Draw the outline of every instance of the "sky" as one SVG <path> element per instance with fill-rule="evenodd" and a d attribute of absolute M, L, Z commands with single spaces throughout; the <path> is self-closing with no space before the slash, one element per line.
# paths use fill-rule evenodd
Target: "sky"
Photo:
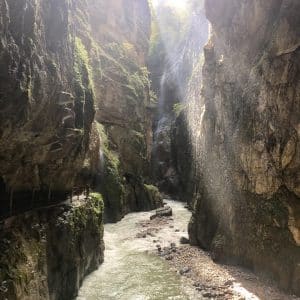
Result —
<path fill-rule="evenodd" d="M 153 5 L 156 6 L 161 3 L 162 4 L 166 4 L 177 8 L 178 9 L 185 9 L 187 1 L 188 0 L 152 0 Z"/>

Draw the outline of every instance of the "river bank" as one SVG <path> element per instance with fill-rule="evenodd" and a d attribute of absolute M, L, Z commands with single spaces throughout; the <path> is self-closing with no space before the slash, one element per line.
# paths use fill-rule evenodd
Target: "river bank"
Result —
<path fill-rule="evenodd" d="M 154 252 L 155 243 L 153 242 L 158 234 L 163 234 L 166 245 L 169 240 L 178 238 L 182 233 L 176 232 L 167 226 L 168 219 L 153 220 L 153 225 L 150 230 L 147 224 L 152 212 L 139 212 L 126 215 L 120 222 L 112 224 L 105 224 L 104 229 L 105 253 L 104 262 L 99 269 L 85 279 L 79 293 L 77 300 L 98 300 L 102 299 L 109 300 L 168 300 L 178 299 L 182 300 L 197 299 L 201 299 L 195 289 L 191 286 L 186 286 L 182 277 L 171 269 L 167 262 L 158 257 Z M 174 203 L 173 210 L 178 216 L 176 223 L 181 230 L 184 231 L 191 214 L 184 208 L 182 203 Z"/>
<path fill-rule="evenodd" d="M 77 300 L 97 300 L 101 299 L 110 300 L 182 300 L 215 299 L 279 300 L 283 299 L 294 300 L 299 298 L 283 294 L 269 283 L 264 283 L 257 277 L 250 272 L 238 267 L 221 265 L 214 263 L 209 254 L 198 248 L 185 244 L 181 244 L 180 239 L 185 243 L 188 237 L 187 226 L 191 213 L 185 208 L 184 203 L 165 200 L 166 204 L 172 207 L 173 215 L 168 217 L 150 219 L 153 212 L 130 213 L 118 223 L 105 225 L 104 237 L 106 249 L 104 262 L 99 269 L 86 278 L 80 291 Z"/>
<path fill-rule="evenodd" d="M 201 299 L 238 299 L 255 300 L 259 299 L 264 300 L 291 300 L 300 299 L 299 297 L 288 295 L 278 290 L 272 282 L 263 281 L 257 276 L 248 270 L 235 266 L 231 266 L 218 264 L 213 261 L 209 253 L 204 251 L 199 248 L 191 246 L 187 244 L 187 226 L 183 227 L 181 221 L 184 206 L 178 207 L 178 203 L 167 201 L 167 204 L 173 207 L 173 216 L 164 218 L 144 221 L 139 224 L 141 227 L 139 236 L 146 232 L 151 233 L 156 232 L 153 242 L 154 246 L 152 251 L 167 262 L 173 271 L 182 276 L 185 284 L 195 289 L 198 293 L 197 297 Z M 181 239 L 184 244 L 179 243 Z"/>

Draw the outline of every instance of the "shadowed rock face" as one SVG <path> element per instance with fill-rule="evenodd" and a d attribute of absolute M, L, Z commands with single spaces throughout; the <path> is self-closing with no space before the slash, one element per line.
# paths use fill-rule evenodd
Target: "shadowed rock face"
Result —
<path fill-rule="evenodd" d="M 95 22 L 92 31 L 103 51 L 99 56 L 102 63 L 102 77 L 95 80 L 97 99 L 97 109 L 96 120 L 104 125 L 109 141 L 111 150 L 118 154 L 121 169 L 123 173 L 129 173 L 138 177 L 145 177 L 149 175 L 149 165 L 152 142 L 152 105 L 150 97 L 150 84 L 148 76 L 148 71 L 145 65 L 145 58 L 147 54 L 150 35 L 150 10 L 147 1 L 136 1 L 118 0 L 108 5 L 104 0 L 105 4 L 112 17 L 100 21 L 97 15 L 93 16 Z"/>
<path fill-rule="evenodd" d="M 93 80 L 93 87 L 96 109 L 95 124 L 98 129 L 99 143 L 102 155 L 98 164 L 100 168 L 94 171 L 94 188 L 103 194 L 105 203 L 107 221 L 117 221 L 130 211 L 154 209 L 162 204 L 160 197 L 153 202 L 144 184 L 149 181 L 150 172 L 149 168 L 152 143 L 152 114 L 156 104 L 150 96 L 150 82 L 145 62 L 150 34 L 150 10 L 147 1 L 135 1 L 119 0 L 110 2 L 89 0 L 77 2 L 77 11 L 84 11 L 88 17 L 77 13 L 77 37 L 81 42 L 85 49 L 89 58 L 90 70 Z M 99 150 L 94 156 L 99 158 Z M 90 166 L 96 165 L 91 161 Z"/>
<path fill-rule="evenodd" d="M 1 1 L 0 8 L 0 119 L 0 175 L 2 184 L 1 197 L 5 201 L 9 198 L 13 198 L 15 206 L 29 205 L 28 201 L 43 201 L 64 198 L 66 192 L 70 191 L 77 173 L 80 169 L 88 146 L 91 125 L 94 117 L 94 96 L 89 87 L 89 79 L 83 74 L 79 76 L 83 86 L 77 86 L 74 77 L 74 67 L 76 63 L 74 53 L 73 8 L 69 1 L 49 1 L 38 4 L 34 1 Z"/>
<path fill-rule="evenodd" d="M 3 1 L 0 5 L 0 218 L 11 213 L 30 211 L 24 214 L 4 220 L 5 229 L 1 243 L 0 270 L 0 298 L 21 299 L 71 299 L 75 296 L 84 276 L 96 268 L 103 261 L 102 220 L 103 209 L 84 203 L 79 207 L 55 208 L 39 212 L 30 210 L 37 206 L 53 205 L 64 200 L 74 187 L 81 188 L 87 185 L 103 194 L 108 221 L 116 221 L 132 210 L 149 210 L 162 205 L 162 199 L 157 188 L 147 184 L 145 179 L 149 173 L 150 152 L 152 137 L 152 112 L 154 104 L 151 100 L 148 73 L 143 57 L 147 54 L 150 25 L 150 12 L 147 0 L 118 0 L 114 1 L 86 0 L 71 1 L 57 0 L 39 2 L 31 0 L 19 1 Z"/>
<path fill-rule="evenodd" d="M 38 299 L 65 300 L 74 299 L 83 280 L 84 276 L 96 269 L 103 260 L 104 245 L 103 238 L 103 202 L 93 199 L 89 199 L 82 203 L 78 203 L 74 206 L 63 206 L 56 208 L 26 213 L 25 215 L 8 219 L 1 228 L 0 250 L 1 248 L 0 265 L 1 269 L 0 276 L 0 299 Z"/>
<path fill-rule="evenodd" d="M 202 49 L 208 38 L 208 22 L 204 14 L 202 4 L 199 2 L 190 10 L 188 19 L 184 20 L 179 31 L 174 34 L 168 27 L 169 13 L 164 12 L 164 5 L 162 1 L 162 8 L 157 9 L 157 17 L 158 26 L 160 31 L 158 40 L 153 48 L 149 58 L 149 68 L 151 72 L 152 88 L 158 93 L 158 111 L 155 117 L 154 141 L 152 151 L 152 174 L 161 191 L 183 201 L 191 202 L 193 174 L 193 162 L 191 158 L 191 142 L 189 138 L 189 133 L 186 120 L 187 117 L 186 112 L 189 100 L 189 97 L 185 97 L 187 93 L 189 81 L 195 67 L 201 59 L 202 53 Z M 168 39 L 170 35 L 176 35 L 176 40 L 175 46 Z"/>
<path fill-rule="evenodd" d="M 205 62 L 203 69 L 203 82 L 202 97 L 199 101 L 199 113 L 201 117 L 197 125 L 198 136 L 194 133 L 194 139 L 198 140 L 195 151 L 196 159 L 200 173 L 197 189 L 196 206 L 190 225 L 190 236 L 193 243 L 212 250 L 216 259 L 242 263 L 277 280 L 282 288 L 291 290 L 299 295 L 300 231 L 300 195 L 299 191 L 300 161 L 300 97 L 299 49 L 300 25 L 299 13 L 300 5 L 298 1 L 228 1 L 206 0 L 206 14 L 212 25 L 211 37 L 204 50 Z"/>
<path fill-rule="evenodd" d="M 106 205 L 114 210 L 116 215 L 113 219 L 118 220 L 127 212 L 137 207 L 127 205 L 129 193 L 123 175 L 129 173 L 137 177 L 142 183 L 149 174 L 149 166 L 152 138 L 152 112 L 154 105 L 151 101 L 148 73 L 145 63 L 150 31 L 150 11 L 147 1 L 135 1 L 119 0 L 111 2 L 90 0 L 86 1 L 52 1 L 39 5 L 33 1 L 29 0 L 22 3 L 15 1 L 3 1 L 0 5 L 0 129 L 0 194 L 4 201 L 0 208 L 0 214 L 5 215 L 11 211 L 16 212 L 63 200 L 74 187 L 92 186 L 104 194 Z M 102 132 L 105 138 L 97 130 L 98 122 L 103 125 Z M 114 186 L 107 191 L 106 187 L 111 181 Z M 106 151 L 104 151 L 104 139 L 107 139 Z M 96 122 L 92 123 L 96 114 Z"/>

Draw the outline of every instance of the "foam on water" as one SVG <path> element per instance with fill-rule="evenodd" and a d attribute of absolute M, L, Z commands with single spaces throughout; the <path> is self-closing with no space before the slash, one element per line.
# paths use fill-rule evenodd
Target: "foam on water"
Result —
<path fill-rule="evenodd" d="M 105 262 L 101 265 L 99 269 L 86 278 L 78 296 L 77 300 L 169 300 L 182 300 L 195 299 L 194 292 L 188 289 L 184 284 L 180 276 L 170 269 L 169 265 L 162 259 L 148 251 L 154 248 L 153 237 L 141 238 L 139 239 L 135 237 L 140 228 L 135 223 L 144 220 L 148 220 L 151 213 L 147 212 L 129 214 L 123 220 L 118 223 L 105 225 Z M 176 233 L 179 236 L 186 233 L 186 228 L 191 214 L 184 208 L 182 203 L 174 202 L 167 202 L 172 206 L 174 217 L 174 228 L 179 228 L 181 232 L 175 233 L 174 229 L 166 228 L 162 229 L 159 233 L 160 237 L 163 237 L 166 243 L 170 242 Z"/>

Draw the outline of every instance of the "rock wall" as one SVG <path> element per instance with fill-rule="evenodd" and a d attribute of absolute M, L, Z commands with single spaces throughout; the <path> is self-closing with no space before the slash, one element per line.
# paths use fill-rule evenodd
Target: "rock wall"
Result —
<path fill-rule="evenodd" d="M 204 14 L 201 2 L 194 1 L 194 6 L 188 1 L 186 11 L 187 17 L 183 18 L 180 11 L 173 10 L 162 2 L 156 9 L 152 27 L 157 28 L 152 35 L 151 42 L 151 49 L 148 60 L 149 68 L 151 72 L 152 86 L 158 95 L 158 107 L 155 118 L 154 142 L 152 152 L 152 173 L 161 191 L 183 201 L 189 202 L 192 197 L 193 167 L 193 161 L 191 158 L 191 142 L 186 120 L 186 112 L 189 99 L 186 95 L 187 93 L 189 80 L 198 62 L 201 58 L 202 49 L 208 38 L 208 22 Z"/>
<path fill-rule="evenodd" d="M 130 211 L 153 209 L 163 203 L 159 197 L 154 205 L 150 198 L 144 202 L 139 198 L 139 191 L 146 195 L 148 194 L 144 184 L 150 182 L 150 160 L 152 144 L 152 115 L 156 104 L 150 90 L 150 82 L 145 61 L 150 35 L 150 11 L 147 0 L 139 1 L 118 0 L 113 2 L 89 0 L 76 3 L 77 19 L 77 44 L 83 51 L 92 81 L 92 88 L 95 95 L 96 114 L 94 127 L 98 133 L 100 146 L 99 167 L 94 178 L 94 188 L 103 194 L 105 203 L 106 216 L 108 221 L 117 221 Z"/>
<path fill-rule="evenodd" d="M 0 122 L 0 176 L 1 214 L 42 204 L 64 199 L 67 193 L 72 189 L 76 175 L 81 168 L 88 147 L 91 125 L 93 121 L 95 112 L 94 105 L 94 96 L 90 86 L 89 78 L 83 72 L 78 75 L 78 79 L 82 84 L 78 85 L 74 78 L 79 58 L 75 55 L 74 10 L 71 2 L 56 0 L 41 3 L 31 0 L 24 1 L 1 1 L 0 6 Z"/>
<path fill-rule="evenodd" d="M 126 212 L 136 209 L 137 205 L 129 206 L 127 194 L 133 187 L 125 179 L 124 175 L 128 174 L 143 185 L 146 178 L 149 184 L 149 167 L 152 139 L 152 113 L 155 103 L 151 97 L 148 73 L 145 63 L 150 32 L 150 12 L 147 1 L 134 1 L 120 0 L 112 2 L 91 0 L 87 1 L 53 1 L 41 4 L 29 0 L 22 3 L 15 1 L 3 1 L 0 5 L 0 30 L 1 34 L 0 53 L 1 77 L 0 92 L 0 193 L 4 201 L 0 208 L 3 216 L 47 204 L 64 200 L 74 187 L 80 190 L 89 185 L 103 193 L 107 208 L 111 207 L 116 215 L 113 219 L 120 219 Z M 96 112 L 96 122 L 104 125 L 103 131 L 108 138 L 109 155 L 104 155 L 96 123 L 93 124 Z M 113 184 L 120 193 L 106 189 L 107 173 L 112 177 Z M 115 169 L 113 176 L 110 169 Z"/>
<path fill-rule="evenodd" d="M 144 56 L 147 52 L 150 29 L 150 11 L 146 0 L 118 0 L 109 2 L 96 0 L 63 1 L 59 0 L 41 1 L 27 0 L 19 2 L 3 0 L 0 5 L 0 219 L 4 221 L 1 243 L 0 298 L 17 299 L 73 299 L 85 275 L 96 268 L 103 261 L 102 219 L 109 221 L 119 221 L 128 211 L 150 209 L 163 205 L 158 189 L 149 184 L 149 167 L 152 138 L 152 113 L 155 103 L 150 91 L 150 84 Z M 75 189 L 79 195 L 88 187 L 102 193 L 106 209 L 88 202 L 79 206 L 64 207 Z M 59 204 L 58 208 L 45 209 Z"/>
<path fill-rule="evenodd" d="M 299 1 L 268 1 L 206 0 L 206 14 L 211 24 L 211 37 L 204 49 L 203 85 L 202 89 L 195 87 L 192 91 L 198 102 L 194 116 L 189 125 L 194 143 L 194 158 L 198 165 L 198 182 L 196 187 L 195 208 L 189 228 L 192 243 L 213 251 L 215 259 L 224 261 L 241 263 L 278 281 L 281 288 L 300 294 L 300 239 L 300 195 L 299 191 L 300 161 L 300 96 L 299 53 L 300 34 Z"/>
<path fill-rule="evenodd" d="M 95 195 L 88 200 L 77 202 L 70 206 L 66 205 L 51 209 L 29 212 L 22 216 L 11 218 L 1 225 L 0 248 L 1 252 L 0 261 L 0 299 L 57 300 L 71 300 L 76 296 L 83 279 L 87 274 L 96 269 L 103 260 L 104 245 L 103 240 L 103 203 L 100 196 Z"/>

